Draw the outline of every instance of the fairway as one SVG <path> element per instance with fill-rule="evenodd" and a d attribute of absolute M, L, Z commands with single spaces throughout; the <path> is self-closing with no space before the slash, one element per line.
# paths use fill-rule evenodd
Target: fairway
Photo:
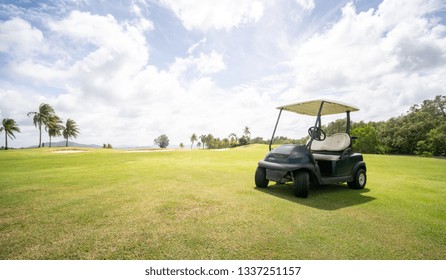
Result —
<path fill-rule="evenodd" d="M 290 185 L 271 185 L 266 189 L 254 189 L 254 174 L 258 161 L 264 157 L 268 149 L 266 145 L 251 145 L 227 150 L 177 150 L 162 152 L 128 152 L 119 150 L 87 149 L 77 153 L 52 153 L 60 148 L 49 148 L 0 151 L 0 259 L 405 259 L 446 259 L 446 160 L 414 157 L 373 155 L 365 155 L 368 179 L 366 189 L 352 190 L 345 185 L 311 186 L 308 199 L 294 197 Z"/>

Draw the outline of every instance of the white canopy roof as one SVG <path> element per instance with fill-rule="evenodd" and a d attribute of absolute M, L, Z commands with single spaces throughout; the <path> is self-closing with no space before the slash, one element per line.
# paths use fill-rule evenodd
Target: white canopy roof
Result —
<path fill-rule="evenodd" d="M 326 100 L 314 100 L 292 104 L 277 107 L 277 109 L 281 109 L 292 112 L 313 116 L 317 116 L 322 102 L 324 103 L 321 115 L 327 115 L 344 113 L 348 111 L 351 112 L 358 111 L 360 110 L 356 107 L 334 101 Z"/>

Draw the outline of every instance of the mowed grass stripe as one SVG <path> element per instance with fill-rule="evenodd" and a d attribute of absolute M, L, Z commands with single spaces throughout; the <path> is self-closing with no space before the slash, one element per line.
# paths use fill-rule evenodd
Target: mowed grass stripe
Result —
<path fill-rule="evenodd" d="M 311 187 L 309 199 L 294 198 L 290 186 L 271 185 L 265 190 L 254 189 L 253 175 L 259 159 L 263 158 L 268 149 L 264 144 L 222 151 L 200 150 L 136 153 L 114 150 L 87 149 L 84 153 L 54 154 L 52 149 L 12 150 L 0 152 L 0 259 L 446 259 L 446 243 L 444 233 L 446 228 L 445 181 L 446 160 L 394 156 L 365 155 L 368 171 L 368 182 L 365 190 L 350 190 L 344 185 Z"/>

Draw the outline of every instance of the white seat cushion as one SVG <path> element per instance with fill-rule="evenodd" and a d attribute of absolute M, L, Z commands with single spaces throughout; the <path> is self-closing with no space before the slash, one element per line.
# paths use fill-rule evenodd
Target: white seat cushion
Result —
<path fill-rule="evenodd" d="M 341 152 L 348 148 L 350 145 L 351 140 L 349 135 L 346 133 L 337 133 L 327 137 L 324 141 L 313 141 L 312 143 L 311 150 L 314 151 L 326 151 Z"/>

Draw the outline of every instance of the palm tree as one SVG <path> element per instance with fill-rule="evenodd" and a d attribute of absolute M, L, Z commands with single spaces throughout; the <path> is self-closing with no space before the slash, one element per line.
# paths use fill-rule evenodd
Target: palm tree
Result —
<path fill-rule="evenodd" d="M 49 147 L 51 147 L 51 138 L 53 137 L 60 136 L 62 135 L 62 131 L 64 128 L 62 124 L 62 120 L 56 115 L 52 115 L 49 119 L 49 122 L 46 128 L 47 131 L 49 136 Z"/>
<path fill-rule="evenodd" d="M 191 141 L 191 148 L 192 150 L 193 144 L 194 142 L 198 140 L 197 136 L 194 132 L 190 139 Z"/>
<path fill-rule="evenodd" d="M 235 141 L 233 140 L 237 141 L 237 135 L 234 133 L 232 133 L 228 136 L 231 141 Z"/>
<path fill-rule="evenodd" d="M 230 147 L 236 147 L 238 143 L 238 139 L 236 134 L 235 133 L 231 133 L 228 137 L 229 137 L 230 145 Z"/>
<path fill-rule="evenodd" d="M 39 107 L 39 111 L 37 112 L 28 112 L 27 116 L 29 117 L 33 115 L 33 123 L 39 130 L 39 143 L 38 147 L 41 147 L 41 133 L 42 123 L 46 126 L 48 126 L 50 119 L 55 113 L 54 109 L 49 105 L 44 103 L 41 103 Z"/>
<path fill-rule="evenodd" d="M 243 134 L 249 139 L 250 135 L 251 135 L 251 133 L 249 129 L 249 127 L 245 126 Z"/>
<path fill-rule="evenodd" d="M 207 137 L 206 135 L 202 135 L 199 137 L 201 142 L 203 146 L 203 150 L 205 147 L 205 145 Z"/>
<path fill-rule="evenodd" d="M 20 128 L 19 128 L 17 123 L 12 119 L 5 118 L 2 122 L 2 127 L 0 127 L 0 132 L 5 131 L 5 150 L 9 149 L 8 148 L 8 144 L 7 142 L 8 136 L 12 139 L 15 138 L 14 131 L 16 132 L 20 132 Z"/>
<path fill-rule="evenodd" d="M 211 146 L 213 146 L 213 143 L 215 139 L 213 135 L 211 134 L 207 134 L 209 135 L 205 136 L 205 141 L 207 142 L 205 142 L 207 146 L 208 149 L 212 149 L 215 148 Z"/>
<path fill-rule="evenodd" d="M 68 139 L 73 137 L 76 138 L 79 133 L 79 129 L 77 126 L 77 125 L 74 120 L 68 119 L 67 118 L 66 124 L 62 132 L 63 136 L 66 140 L 66 147 L 68 147 Z"/>

